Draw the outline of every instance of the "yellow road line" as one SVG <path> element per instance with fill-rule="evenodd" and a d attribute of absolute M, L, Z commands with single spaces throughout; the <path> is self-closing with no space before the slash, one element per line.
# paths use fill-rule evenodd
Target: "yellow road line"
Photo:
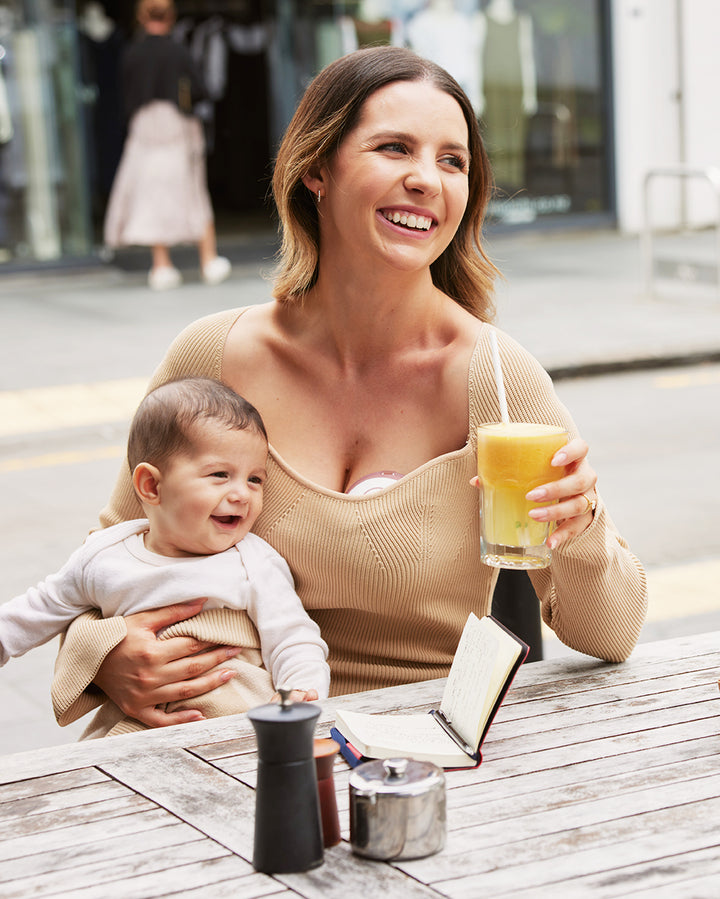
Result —
<path fill-rule="evenodd" d="M 706 369 L 699 368 L 669 375 L 656 376 L 655 385 L 662 389 L 681 389 L 698 386 L 708 386 L 720 383 L 720 368 L 715 367 Z"/>
<path fill-rule="evenodd" d="M 93 450 L 60 452 L 25 458 L 17 458 L 0 461 L 0 474 L 5 473 L 78 464 L 107 459 L 121 459 L 125 453 L 125 446 L 109 446 Z"/>
<path fill-rule="evenodd" d="M 67 428 L 127 421 L 131 418 L 146 389 L 148 378 L 121 379 L 87 384 L 63 385 L 0 392 L 0 437 L 45 432 Z"/>

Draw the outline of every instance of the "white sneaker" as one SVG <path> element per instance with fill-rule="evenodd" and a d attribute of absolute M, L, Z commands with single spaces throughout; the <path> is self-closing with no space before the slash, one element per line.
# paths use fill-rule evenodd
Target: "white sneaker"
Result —
<path fill-rule="evenodd" d="M 231 272 L 231 262 L 226 258 L 221 256 L 217 256 L 203 267 L 202 272 L 202 276 L 205 283 L 211 285 L 216 285 L 227 279 Z"/>
<path fill-rule="evenodd" d="M 182 277 L 180 273 L 176 268 L 169 266 L 164 266 L 151 269 L 148 278 L 148 283 L 150 288 L 157 291 L 167 290 L 177 288 L 182 282 Z"/>

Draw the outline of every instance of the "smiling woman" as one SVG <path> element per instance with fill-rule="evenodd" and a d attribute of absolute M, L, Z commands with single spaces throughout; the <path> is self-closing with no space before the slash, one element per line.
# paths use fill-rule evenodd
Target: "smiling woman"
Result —
<path fill-rule="evenodd" d="M 278 151 L 273 188 L 282 227 L 282 249 L 273 302 L 212 315 L 189 326 L 176 340 L 153 378 L 153 385 L 191 374 L 223 380 L 261 411 L 269 438 L 264 504 L 252 530 L 287 559 L 301 600 L 328 642 L 333 694 L 446 676 L 468 613 L 488 614 L 498 571 L 481 563 L 477 492 L 474 486 L 477 425 L 501 419 L 490 346 L 498 344 L 511 419 L 561 426 L 573 436 L 554 459 L 563 476 L 546 486 L 537 516 L 556 523 L 551 566 L 531 573 L 544 619 L 562 641 L 582 652 L 615 662 L 626 658 L 635 644 L 647 609 L 644 571 L 615 529 L 595 488 L 596 476 L 587 459 L 588 449 L 540 365 L 512 339 L 491 326 L 494 267 L 482 250 L 482 224 L 491 190 L 491 173 L 472 106 L 457 82 L 438 66 L 401 47 L 380 47 L 351 53 L 324 69 L 309 87 Z M 65 699 L 57 704 L 64 721 L 89 708 L 100 690 L 128 715 L 152 726 L 196 720 L 192 698 L 217 685 L 224 675 L 227 649 L 197 635 L 158 641 L 154 634 L 170 622 L 151 611 L 125 619 L 127 633 L 119 640 L 105 621 L 69 630 L 58 669 Z M 136 517 L 139 511 L 128 474 L 123 472 L 101 520 L 105 526 Z M 374 491 L 349 492 L 359 480 L 391 471 Z M 158 704 L 184 699 L 181 711 L 158 712 Z M 177 607 L 175 621 L 187 617 L 188 609 Z M 95 693 L 80 695 L 93 679 Z"/>

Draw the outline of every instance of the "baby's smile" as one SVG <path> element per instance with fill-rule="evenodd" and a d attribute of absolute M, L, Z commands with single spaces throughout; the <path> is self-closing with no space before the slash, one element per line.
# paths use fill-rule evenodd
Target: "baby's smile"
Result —
<path fill-rule="evenodd" d="M 210 518 L 216 523 L 222 527 L 231 528 L 235 527 L 240 522 L 240 516 L 236 515 L 222 515 L 224 516 L 214 515 Z"/>

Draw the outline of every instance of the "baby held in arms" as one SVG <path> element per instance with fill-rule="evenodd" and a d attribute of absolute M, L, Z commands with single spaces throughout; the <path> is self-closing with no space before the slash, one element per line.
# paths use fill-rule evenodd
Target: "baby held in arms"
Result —
<path fill-rule="evenodd" d="M 250 532 L 262 508 L 268 446 L 263 419 L 253 406 L 225 385 L 205 377 L 168 382 L 148 394 L 139 406 L 129 430 L 128 459 L 133 485 L 146 518 L 124 522 L 91 534 L 57 573 L 0 607 L 0 666 L 64 631 L 71 621 L 92 609 L 107 619 L 208 597 L 190 632 L 182 621 L 165 629 L 159 637 L 191 635 L 197 640 L 233 646 L 224 684 L 186 704 L 208 718 L 242 711 L 275 698 L 277 688 L 292 689 L 295 701 L 320 699 L 328 696 L 330 676 L 326 644 L 297 596 L 288 564 L 268 543 Z M 109 734 L 124 733 L 145 727 L 105 699 L 105 723 L 113 722 Z M 168 704 L 167 712 L 183 706 L 180 701 Z M 124 635 L 124 622 L 118 617 L 120 640 Z"/>

